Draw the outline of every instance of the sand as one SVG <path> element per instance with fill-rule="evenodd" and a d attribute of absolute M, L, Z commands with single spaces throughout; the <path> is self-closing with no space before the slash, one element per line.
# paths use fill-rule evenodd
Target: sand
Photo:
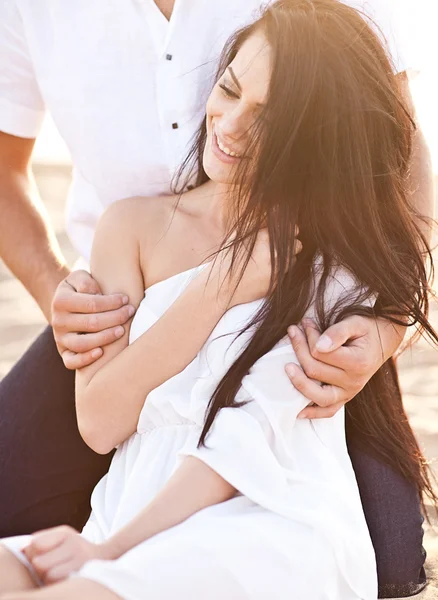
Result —
<path fill-rule="evenodd" d="M 420 341 L 416 346 L 405 353 L 399 361 L 401 382 L 403 388 L 405 405 L 420 442 L 429 460 L 438 457 L 438 352 L 424 341 Z M 44 320 L 37 306 L 20 283 L 16 281 L 0 261 L 0 379 L 4 376 L 32 341 L 44 327 Z M 36 165 L 34 169 L 39 189 L 62 248 L 69 263 L 73 264 L 75 253 L 67 237 L 64 225 L 64 212 L 65 200 L 70 178 L 70 168 L 62 166 Z M 415 598 L 422 600 L 438 599 L 438 535 L 427 525 L 425 543 L 428 554 L 427 568 L 430 581 L 427 589 Z M 434 304 L 432 310 L 434 324 L 438 328 L 438 305 Z"/>

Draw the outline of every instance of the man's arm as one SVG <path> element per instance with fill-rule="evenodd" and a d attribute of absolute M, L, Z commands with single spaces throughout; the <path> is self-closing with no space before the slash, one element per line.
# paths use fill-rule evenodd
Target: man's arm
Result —
<path fill-rule="evenodd" d="M 53 231 L 50 226 L 35 185 L 30 168 L 30 160 L 35 140 L 17 137 L 0 132 L 0 256 L 12 272 L 25 286 L 38 303 L 49 323 L 51 319 L 51 304 L 54 293 L 59 283 L 67 276 L 69 272 Z"/>
<path fill-rule="evenodd" d="M 411 93 L 407 74 L 404 71 L 397 76 L 402 90 L 405 101 L 416 122 L 417 128 L 413 138 L 412 158 L 411 162 L 410 181 L 411 199 L 412 205 L 419 214 L 426 219 L 429 223 L 422 220 L 418 221 L 420 226 L 429 243 L 431 242 L 432 230 L 430 220 L 434 218 L 434 203 L 435 199 L 434 178 L 432 163 L 431 153 L 425 137 L 420 125 L 416 117 L 416 112 L 414 102 Z"/>
<path fill-rule="evenodd" d="M 301 417 L 310 419 L 331 417 L 347 402 L 357 395 L 381 366 L 397 351 L 404 339 L 406 328 L 394 324 L 383 318 L 374 319 L 357 316 L 352 316 L 332 326 L 321 335 L 314 323 L 305 322 L 304 326 L 305 334 L 297 327 L 290 328 L 289 335 L 301 367 L 290 365 L 288 374 L 294 386 L 317 406 L 308 407 L 302 412 Z M 411 203 L 420 217 L 417 222 L 429 243 L 432 235 L 430 222 L 434 215 L 434 183 L 431 156 L 425 137 L 417 121 L 417 129 L 414 135 L 410 174 Z M 398 75 L 404 98 L 411 113 L 415 117 L 415 108 L 409 86 L 408 75 L 404 72 Z"/>

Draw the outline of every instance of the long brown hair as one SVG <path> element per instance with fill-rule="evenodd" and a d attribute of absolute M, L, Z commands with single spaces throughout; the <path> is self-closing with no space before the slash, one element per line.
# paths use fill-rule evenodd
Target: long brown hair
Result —
<path fill-rule="evenodd" d="M 380 38 L 358 12 L 336 0 L 281 0 L 267 8 L 258 21 L 236 33 L 225 48 L 218 73 L 220 77 L 247 38 L 257 31 L 263 31 L 272 51 L 272 71 L 268 101 L 262 115 L 251 130 L 248 155 L 257 155 L 256 166 L 241 161 L 233 194 L 236 216 L 225 239 L 233 232 L 233 241 L 222 246 L 232 252 L 232 269 L 240 256 L 246 257 L 241 268 L 242 274 L 261 228 L 268 227 L 273 275 L 270 290 L 262 307 L 249 325 L 256 330 L 247 346 L 223 378 L 212 397 L 199 444 L 204 444 L 213 421 L 221 408 L 237 406 L 235 398 L 243 379 L 254 363 L 284 337 L 288 326 L 299 323 L 314 300 L 321 330 L 351 313 L 384 318 L 401 325 L 407 322 L 438 343 L 438 337 L 428 320 L 428 296 L 433 269 L 430 249 L 418 225 L 419 216 L 409 202 L 408 181 L 414 123 L 405 104 L 398 81 Z M 407 419 L 390 365 L 384 365 L 355 399 L 346 405 L 347 438 L 389 465 L 436 502 L 425 461 Z M 360 283 L 329 312 L 324 301 L 327 281 L 336 265 L 351 271 Z M 208 179 L 201 164 L 207 136 L 204 121 L 176 182 L 187 181 L 196 168 L 198 186 Z M 295 262 L 293 256 L 296 224 L 304 248 Z M 315 257 L 322 259 L 323 270 L 315 291 Z M 373 308 L 363 306 L 367 299 L 379 296 Z"/>

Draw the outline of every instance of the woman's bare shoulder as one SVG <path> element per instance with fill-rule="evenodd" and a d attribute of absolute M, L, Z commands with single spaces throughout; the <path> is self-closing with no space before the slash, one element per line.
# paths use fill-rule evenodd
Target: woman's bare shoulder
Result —
<path fill-rule="evenodd" d="M 109 221 L 124 227 L 128 227 L 133 231 L 143 231 L 150 228 L 155 231 L 162 226 L 167 225 L 175 209 L 176 198 L 173 196 L 167 196 L 147 197 L 138 196 L 127 198 L 114 202 L 104 212 L 102 219 Z"/>

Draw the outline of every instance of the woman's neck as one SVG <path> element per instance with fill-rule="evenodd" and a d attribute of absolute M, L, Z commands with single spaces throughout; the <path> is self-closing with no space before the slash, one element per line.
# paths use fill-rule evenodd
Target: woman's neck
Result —
<path fill-rule="evenodd" d="M 218 226 L 221 227 L 225 234 L 229 232 L 234 221 L 235 217 L 235 195 L 232 186 L 220 183 L 210 182 L 211 186 L 211 197 L 208 209 L 210 219 L 217 222 Z"/>

